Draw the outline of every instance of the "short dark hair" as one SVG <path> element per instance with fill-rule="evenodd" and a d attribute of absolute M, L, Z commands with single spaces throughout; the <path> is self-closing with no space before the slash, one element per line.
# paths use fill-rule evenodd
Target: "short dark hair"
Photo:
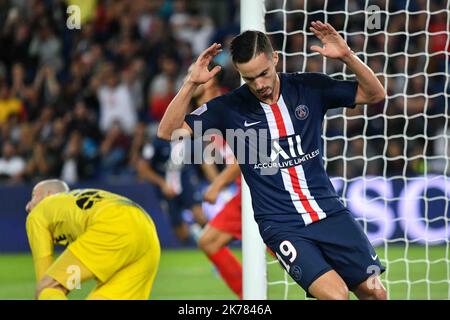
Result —
<path fill-rule="evenodd" d="M 218 63 L 212 60 L 209 64 L 208 66 L 208 70 L 211 71 L 214 67 L 219 66 L 221 67 L 221 70 L 217 73 L 216 73 L 215 77 L 214 77 L 218 86 L 221 86 L 224 76 L 224 70 L 223 66 L 222 66 Z"/>
<path fill-rule="evenodd" d="M 262 32 L 254 30 L 248 30 L 233 38 L 231 42 L 231 47 L 230 47 L 232 59 L 233 63 L 245 63 L 249 61 L 253 58 L 262 53 L 264 53 L 269 56 L 273 53 L 273 48 L 269 39 L 266 34 Z"/>

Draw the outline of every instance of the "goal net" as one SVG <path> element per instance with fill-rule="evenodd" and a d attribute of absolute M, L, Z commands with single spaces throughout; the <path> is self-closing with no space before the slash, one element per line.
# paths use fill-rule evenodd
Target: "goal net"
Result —
<path fill-rule="evenodd" d="M 387 91 L 387 98 L 381 103 L 343 110 L 330 110 L 325 118 L 323 130 L 324 156 L 327 171 L 343 201 L 361 224 L 387 269 L 381 277 L 391 299 L 450 299 L 449 208 L 450 184 L 448 111 L 450 99 L 449 70 L 450 38 L 450 13 L 448 0 L 381 0 L 377 1 L 357 0 L 265 0 L 264 27 L 280 56 L 279 72 L 322 72 L 336 78 L 347 79 L 355 78 L 345 65 L 335 59 L 326 59 L 309 49 L 311 45 L 320 43 L 309 30 L 310 22 L 318 20 L 330 23 L 341 33 L 352 49 L 377 75 Z M 267 256 L 267 286 L 269 299 L 300 299 L 306 295 L 271 256 Z"/>

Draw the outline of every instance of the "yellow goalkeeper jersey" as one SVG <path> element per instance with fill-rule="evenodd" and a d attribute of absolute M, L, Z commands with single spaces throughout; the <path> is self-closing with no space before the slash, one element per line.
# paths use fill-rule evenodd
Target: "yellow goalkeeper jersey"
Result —
<path fill-rule="evenodd" d="M 51 262 L 55 244 L 66 246 L 75 241 L 91 225 L 98 219 L 100 213 L 109 207 L 120 205 L 129 205 L 139 207 L 136 203 L 122 196 L 105 191 L 96 189 L 79 189 L 66 193 L 60 193 L 49 196 L 41 201 L 28 215 L 26 223 L 26 228 L 30 246 L 35 264 L 37 278 L 40 279 Z"/>

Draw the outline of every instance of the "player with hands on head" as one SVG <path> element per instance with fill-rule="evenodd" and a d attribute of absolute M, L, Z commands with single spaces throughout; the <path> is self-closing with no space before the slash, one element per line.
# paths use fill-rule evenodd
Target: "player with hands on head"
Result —
<path fill-rule="evenodd" d="M 363 229 L 340 200 L 326 172 L 322 159 L 323 155 L 322 124 L 327 110 L 335 108 L 353 108 L 357 105 L 377 103 L 385 98 L 385 90 L 373 71 L 354 54 L 345 41 L 330 24 L 315 21 L 311 25 L 311 30 L 323 45 L 310 48 L 325 57 L 341 60 L 356 75 L 356 80 L 338 80 L 321 73 L 277 73 L 276 68 L 279 57 L 265 34 L 258 31 L 245 31 L 231 41 L 231 53 L 233 64 L 246 83 L 229 93 L 213 99 L 187 115 L 188 103 L 197 87 L 211 78 L 219 69 L 208 70 L 209 61 L 220 51 L 220 44 L 214 44 L 204 51 L 196 61 L 190 75 L 167 109 L 158 129 L 158 136 L 169 140 L 177 129 L 183 129 L 195 137 L 201 136 L 209 129 L 218 129 L 225 137 L 233 128 L 235 132 L 246 132 L 251 129 L 259 137 L 264 134 L 267 139 L 258 139 L 263 145 L 238 136 L 234 152 L 245 180 L 249 186 L 254 214 L 262 238 L 289 274 L 309 295 L 318 299 L 349 299 L 349 291 L 353 291 L 359 299 L 387 299 L 387 294 L 379 276 L 385 270 Z M 245 154 L 257 155 L 256 164 L 241 158 L 238 150 L 245 150 Z"/>

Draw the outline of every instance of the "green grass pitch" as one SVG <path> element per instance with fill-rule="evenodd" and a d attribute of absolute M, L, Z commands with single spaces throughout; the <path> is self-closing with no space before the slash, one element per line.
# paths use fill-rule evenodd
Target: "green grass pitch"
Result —
<path fill-rule="evenodd" d="M 388 270 L 382 277 L 388 287 L 390 299 L 450 299 L 450 279 L 449 248 L 445 246 L 424 247 L 418 246 L 411 246 L 407 248 L 398 246 L 390 246 L 386 250 L 382 247 L 377 248 L 377 252 Z M 221 280 L 207 258 L 198 250 L 163 250 L 158 274 L 155 281 L 151 298 L 160 300 L 165 299 L 181 300 L 186 299 L 236 299 L 234 295 Z M 30 254 L 1 254 L 0 259 L 0 299 L 33 299 L 34 289 L 34 273 Z M 281 284 L 274 284 L 269 286 L 268 299 L 304 299 L 305 295 L 301 289 L 289 279 L 285 280 L 285 275 L 278 263 L 268 264 L 268 281 Z M 70 299 L 83 299 L 96 283 L 92 281 L 87 284 L 83 284 L 81 290 L 76 290 L 70 295 Z M 240 251 L 235 251 L 240 257 Z"/>

